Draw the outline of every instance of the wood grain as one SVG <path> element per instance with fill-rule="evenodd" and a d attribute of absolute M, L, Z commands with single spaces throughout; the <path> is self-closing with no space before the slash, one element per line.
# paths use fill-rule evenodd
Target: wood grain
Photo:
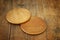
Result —
<path fill-rule="evenodd" d="M 60 28 L 60 0 L 0 0 L 0 40 L 60 40 L 60 30 L 59 32 Z M 36 16 L 41 17 L 44 21 L 45 19 L 47 26 L 47 30 L 43 33 L 38 35 L 32 36 L 34 35 L 29 35 L 23 32 L 19 26 L 20 25 L 14 25 L 7 22 L 5 18 L 6 14 L 10 9 L 14 8 L 15 7 L 22 7 L 27 9 L 30 10 L 30 11 L 32 15 L 32 16 Z"/>

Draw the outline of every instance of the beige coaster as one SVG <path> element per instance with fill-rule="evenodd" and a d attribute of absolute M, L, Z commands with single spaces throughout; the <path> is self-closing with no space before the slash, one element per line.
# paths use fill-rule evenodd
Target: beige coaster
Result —
<path fill-rule="evenodd" d="M 25 22 L 30 19 L 31 14 L 30 13 L 27 9 L 23 8 L 15 8 L 11 10 L 7 13 L 6 18 L 8 22 L 15 24 L 19 24 Z"/>
<path fill-rule="evenodd" d="M 28 22 L 21 24 L 21 29 L 25 32 L 29 34 L 39 34 L 45 31 L 46 27 L 46 24 L 45 23 L 41 18 L 37 17 L 31 17 L 31 18 Z"/>

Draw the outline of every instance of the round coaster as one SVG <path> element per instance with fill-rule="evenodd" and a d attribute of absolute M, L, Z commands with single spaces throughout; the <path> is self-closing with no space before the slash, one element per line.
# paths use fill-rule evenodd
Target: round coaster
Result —
<path fill-rule="evenodd" d="M 19 24 L 25 22 L 30 19 L 31 14 L 29 13 L 31 12 L 24 8 L 15 8 L 11 10 L 7 13 L 6 18 L 8 22 L 15 24 Z"/>
<path fill-rule="evenodd" d="M 22 24 L 21 25 L 21 29 L 25 32 L 29 34 L 39 34 L 45 31 L 46 27 L 46 23 L 44 22 L 45 21 L 38 17 L 31 17 L 31 19 L 29 21 Z"/>

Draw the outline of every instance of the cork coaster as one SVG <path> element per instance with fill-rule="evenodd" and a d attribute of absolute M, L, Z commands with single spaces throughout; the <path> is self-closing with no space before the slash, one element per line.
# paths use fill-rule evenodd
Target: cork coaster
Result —
<path fill-rule="evenodd" d="M 31 17 L 31 18 L 28 22 L 21 24 L 21 28 L 25 33 L 32 34 L 39 34 L 45 31 L 46 27 L 46 23 L 44 22 L 45 21 L 38 17 Z"/>
<path fill-rule="evenodd" d="M 7 21 L 14 24 L 18 24 L 23 23 L 30 19 L 31 13 L 30 15 L 30 11 L 24 8 L 15 8 L 11 10 L 7 13 L 6 17 Z"/>

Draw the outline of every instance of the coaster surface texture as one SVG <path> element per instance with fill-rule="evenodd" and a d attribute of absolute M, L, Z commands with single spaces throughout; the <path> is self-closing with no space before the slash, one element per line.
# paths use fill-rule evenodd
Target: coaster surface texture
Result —
<path fill-rule="evenodd" d="M 45 21 L 40 18 L 41 17 L 37 17 L 33 16 L 35 17 L 30 17 L 32 18 L 28 21 L 22 24 L 21 25 L 21 31 L 22 29 L 25 33 L 32 34 L 39 34 L 45 31 L 46 29 L 46 25 Z"/>
<path fill-rule="evenodd" d="M 7 12 L 6 18 L 8 22 L 15 24 L 18 24 L 23 23 L 30 19 L 31 15 L 30 11 L 24 8 L 15 8 Z"/>

